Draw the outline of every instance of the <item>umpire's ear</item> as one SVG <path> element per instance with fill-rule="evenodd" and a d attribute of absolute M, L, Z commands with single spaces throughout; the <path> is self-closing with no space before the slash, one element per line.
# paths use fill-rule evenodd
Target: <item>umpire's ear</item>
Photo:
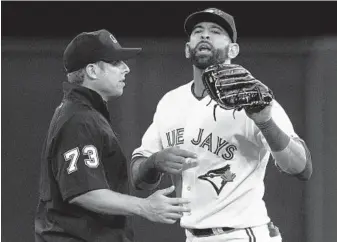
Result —
<path fill-rule="evenodd" d="M 190 54 L 190 48 L 189 43 L 188 41 L 185 45 L 185 56 L 188 60 L 189 59 L 191 55 Z"/>
<path fill-rule="evenodd" d="M 95 64 L 90 64 L 92 63 L 88 64 L 85 68 L 87 75 L 92 79 L 96 79 L 97 77 L 97 65 Z"/>
<path fill-rule="evenodd" d="M 233 59 L 237 57 L 239 53 L 239 51 L 240 49 L 238 44 L 236 43 L 231 43 L 229 44 L 228 53 L 228 57 L 231 59 Z"/>

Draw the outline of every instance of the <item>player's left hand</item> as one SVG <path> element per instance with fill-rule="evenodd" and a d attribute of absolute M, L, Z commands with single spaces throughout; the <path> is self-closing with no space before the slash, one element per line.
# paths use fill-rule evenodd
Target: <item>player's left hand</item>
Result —
<path fill-rule="evenodd" d="M 274 101 L 272 101 L 265 107 L 261 110 L 260 108 L 255 108 L 253 107 L 249 108 L 245 108 L 245 111 L 248 117 L 252 119 L 256 124 L 258 124 L 266 122 L 271 119 L 272 115 L 272 108 Z"/>

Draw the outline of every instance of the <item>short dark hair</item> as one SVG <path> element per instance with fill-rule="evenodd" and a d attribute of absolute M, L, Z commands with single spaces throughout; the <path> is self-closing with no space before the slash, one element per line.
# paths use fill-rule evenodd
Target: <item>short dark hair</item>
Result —
<path fill-rule="evenodd" d="M 67 76 L 68 82 L 79 85 L 82 85 L 83 84 L 86 70 L 85 68 L 81 68 L 81 69 L 68 73 Z"/>

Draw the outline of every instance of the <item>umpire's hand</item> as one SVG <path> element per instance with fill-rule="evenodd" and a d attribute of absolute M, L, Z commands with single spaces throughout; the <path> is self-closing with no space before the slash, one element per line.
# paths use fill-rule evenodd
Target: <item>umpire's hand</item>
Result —
<path fill-rule="evenodd" d="M 171 185 L 171 187 L 157 191 L 145 199 L 141 206 L 142 212 L 144 217 L 151 221 L 155 222 L 171 224 L 175 223 L 179 219 L 183 216 L 183 212 L 190 212 L 190 209 L 182 205 L 188 204 L 189 200 L 183 198 L 169 197 L 166 196 L 174 191 L 175 187 Z"/>
<path fill-rule="evenodd" d="M 195 166 L 197 162 L 196 160 L 197 156 L 195 153 L 182 149 L 176 146 L 177 147 L 173 147 L 167 148 L 154 154 L 154 166 L 158 171 L 163 172 L 164 172 L 176 175 L 182 173 L 183 169 L 190 167 Z"/>

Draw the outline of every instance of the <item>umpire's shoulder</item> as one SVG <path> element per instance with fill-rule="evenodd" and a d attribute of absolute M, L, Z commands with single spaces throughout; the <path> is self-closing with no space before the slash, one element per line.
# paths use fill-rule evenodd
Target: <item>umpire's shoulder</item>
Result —
<path fill-rule="evenodd" d="M 76 138 L 78 136 L 83 138 L 82 140 L 89 138 L 101 138 L 102 133 L 104 133 L 111 129 L 108 122 L 99 115 L 92 110 L 79 110 L 70 117 L 64 124 L 60 131 L 64 134 L 68 135 L 73 133 Z"/>

